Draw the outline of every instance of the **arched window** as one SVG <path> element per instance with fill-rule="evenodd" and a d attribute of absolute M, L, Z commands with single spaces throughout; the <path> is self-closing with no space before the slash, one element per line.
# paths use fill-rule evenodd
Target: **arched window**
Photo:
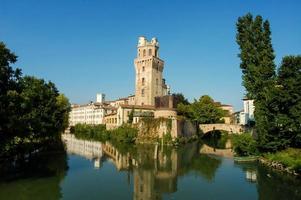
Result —
<path fill-rule="evenodd" d="M 152 49 L 149 49 L 149 56 L 153 55 L 152 54 Z"/>
<path fill-rule="evenodd" d="M 143 56 L 146 56 L 146 50 L 144 48 L 143 52 Z"/>
<path fill-rule="evenodd" d="M 142 78 L 142 84 L 144 87 L 145 82 L 145 78 Z"/>
<path fill-rule="evenodd" d="M 145 71 L 145 67 L 143 65 L 142 70 L 143 73 Z"/>

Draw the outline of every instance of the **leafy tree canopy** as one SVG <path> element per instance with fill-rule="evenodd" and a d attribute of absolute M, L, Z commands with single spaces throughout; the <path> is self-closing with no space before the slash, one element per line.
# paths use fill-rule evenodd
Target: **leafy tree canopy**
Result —
<path fill-rule="evenodd" d="M 222 118 L 227 115 L 226 111 L 222 110 L 219 106 L 210 96 L 206 95 L 199 97 L 199 100 L 194 100 L 194 102 L 189 105 L 185 105 L 181 102 L 178 106 L 178 111 L 179 113 L 183 113 L 184 116 L 198 123 L 203 124 L 209 124 L 223 122 Z"/>

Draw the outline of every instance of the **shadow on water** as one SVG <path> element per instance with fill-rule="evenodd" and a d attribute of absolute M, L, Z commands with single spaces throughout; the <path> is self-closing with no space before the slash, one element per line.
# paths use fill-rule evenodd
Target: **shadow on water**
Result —
<path fill-rule="evenodd" d="M 232 148 L 231 147 L 231 145 L 229 145 L 229 137 L 228 132 L 224 131 L 215 130 L 208 132 L 202 137 L 202 142 L 207 145 L 213 148 L 222 149 Z"/>
<path fill-rule="evenodd" d="M 0 199 L 8 200 L 13 199 L 60 199 L 62 196 L 61 192 L 60 183 L 64 178 L 66 174 L 68 168 L 67 161 L 67 154 L 64 148 L 63 143 L 57 145 L 55 151 L 54 150 L 43 152 L 36 153 L 25 159 L 19 160 L 5 160 L 0 163 Z"/>

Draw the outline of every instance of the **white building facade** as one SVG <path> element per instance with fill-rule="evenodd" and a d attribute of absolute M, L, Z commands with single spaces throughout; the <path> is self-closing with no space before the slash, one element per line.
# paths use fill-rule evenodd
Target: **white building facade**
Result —
<path fill-rule="evenodd" d="M 255 108 L 254 104 L 254 100 L 251 100 L 246 98 L 244 99 L 243 100 L 243 105 L 244 107 L 243 112 L 240 112 L 239 120 L 241 125 L 246 125 L 250 124 L 250 123 L 255 121 L 254 114 Z"/>
<path fill-rule="evenodd" d="M 105 95 L 103 94 L 97 94 L 97 98 L 96 96 L 97 101 L 96 102 L 92 102 L 88 104 L 80 105 L 75 104 L 71 105 L 71 110 L 69 114 L 69 126 L 73 126 L 77 124 L 93 124 L 91 125 L 103 124 L 105 123 L 104 119 L 105 115 L 113 112 L 114 108 L 109 105 L 108 106 L 105 102 Z"/>

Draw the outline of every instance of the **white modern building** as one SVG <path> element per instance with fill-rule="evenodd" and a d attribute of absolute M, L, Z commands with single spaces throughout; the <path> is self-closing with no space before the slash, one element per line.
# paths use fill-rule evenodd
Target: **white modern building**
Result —
<path fill-rule="evenodd" d="M 254 116 L 255 107 L 254 104 L 254 100 L 251 100 L 247 98 L 244 98 L 243 100 L 243 104 L 244 108 L 242 112 L 240 112 L 239 120 L 241 125 L 247 125 L 251 123 L 249 122 L 255 121 Z"/>

